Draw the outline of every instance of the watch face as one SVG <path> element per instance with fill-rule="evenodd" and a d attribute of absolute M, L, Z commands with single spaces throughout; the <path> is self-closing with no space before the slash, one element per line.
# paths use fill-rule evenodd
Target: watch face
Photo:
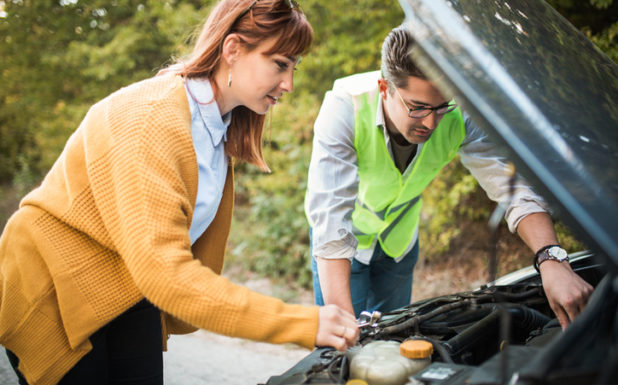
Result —
<path fill-rule="evenodd" d="M 563 261 L 567 256 L 567 252 L 563 249 L 559 247 L 553 247 L 548 250 L 548 254 L 552 257 L 553 257 L 559 260 L 559 261 Z"/>

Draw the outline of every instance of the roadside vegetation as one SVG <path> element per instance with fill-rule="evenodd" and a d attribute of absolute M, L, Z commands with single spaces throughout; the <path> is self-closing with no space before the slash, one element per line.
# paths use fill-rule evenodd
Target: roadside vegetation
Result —
<path fill-rule="evenodd" d="M 170 57 L 186 54 L 191 44 L 191 35 L 206 15 L 213 1 L 169 0 L 62 0 L 56 1 L 0 0 L 0 167 L 0 229 L 16 208 L 21 197 L 39 183 L 91 105 L 120 87 L 151 76 L 168 63 Z M 390 29 L 403 21 L 403 12 L 395 0 L 302 0 L 301 5 L 315 29 L 315 43 L 310 54 L 303 58 L 295 79 L 295 91 L 285 97 L 269 116 L 265 139 L 265 157 L 273 172 L 267 175 L 248 165 L 236 165 L 236 208 L 226 267 L 238 271 L 249 271 L 305 289 L 311 287 L 308 226 L 303 209 L 307 170 L 311 151 L 312 126 L 324 94 L 335 79 L 352 73 L 378 69 L 381 42 Z M 453 162 L 430 187 L 424 197 L 424 212 L 421 232 L 422 266 L 434 264 L 483 277 L 487 259 L 494 251 L 494 239 L 488 236 L 487 221 L 495 206 L 485 195 L 474 180 L 457 162 Z M 614 61 L 618 61 L 618 0 L 549 0 L 550 4 L 579 28 Z M 499 274 L 530 263 L 530 251 L 501 224 L 496 248 L 500 259 Z M 568 250 L 585 247 L 559 223 L 559 238 Z"/>

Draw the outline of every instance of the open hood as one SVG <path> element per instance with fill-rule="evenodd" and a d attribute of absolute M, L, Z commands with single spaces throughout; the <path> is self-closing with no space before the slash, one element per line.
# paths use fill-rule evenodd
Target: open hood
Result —
<path fill-rule="evenodd" d="M 406 24 L 419 45 L 411 53 L 420 66 L 441 91 L 454 97 L 457 102 L 494 141 L 505 149 L 518 170 L 548 200 L 555 216 L 561 220 L 609 266 L 618 269 L 618 66 L 599 50 L 579 31 L 544 1 L 532 0 L 483 1 L 479 0 L 399 0 L 406 15 Z"/>

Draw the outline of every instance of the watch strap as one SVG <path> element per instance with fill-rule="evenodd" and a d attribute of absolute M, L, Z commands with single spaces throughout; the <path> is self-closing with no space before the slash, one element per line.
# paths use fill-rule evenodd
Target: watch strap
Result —
<path fill-rule="evenodd" d="M 560 247 L 560 245 L 556 244 L 551 244 L 543 247 L 536 252 L 534 257 L 533 260 L 533 265 L 536 270 L 540 273 L 539 264 L 539 258 L 543 252 L 553 247 Z"/>

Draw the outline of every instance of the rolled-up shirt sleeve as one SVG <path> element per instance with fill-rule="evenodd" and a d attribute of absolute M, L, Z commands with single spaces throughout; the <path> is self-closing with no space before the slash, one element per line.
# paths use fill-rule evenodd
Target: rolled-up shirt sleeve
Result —
<path fill-rule="evenodd" d="M 333 90 L 326 93 L 321 109 L 315 122 L 312 155 L 308 175 L 308 185 L 305 200 L 305 211 L 312 230 L 312 238 L 313 256 L 330 259 L 343 258 L 352 260 L 356 252 L 357 241 L 352 232 L 352 214 L 357 194 L 358 182 L 357 159 L 354 147 L 354 109 L 350 98 L 342 91 Z"/>
<path fill-rule="evenodd" d="M 540 212 L 549 212 L 548 207 L 544 199 L 534 191 L 527 181 L 518 174 L 515 181 L 512 197 L 510 190 L 511 176 L 507 160 L 496 151 L 496 146 L 489 141 L 485 135 L 468 116 L 464 114 L 466 130 L 466 136 L 460 148 L 459 153 L 462 163 L 471 173 L 475 177 L 490 199 L 504 205 L 508 204 L 505 214 L 505 219 L 511 232 L 515 232 L 520 221 L 529 214 Z"/>

